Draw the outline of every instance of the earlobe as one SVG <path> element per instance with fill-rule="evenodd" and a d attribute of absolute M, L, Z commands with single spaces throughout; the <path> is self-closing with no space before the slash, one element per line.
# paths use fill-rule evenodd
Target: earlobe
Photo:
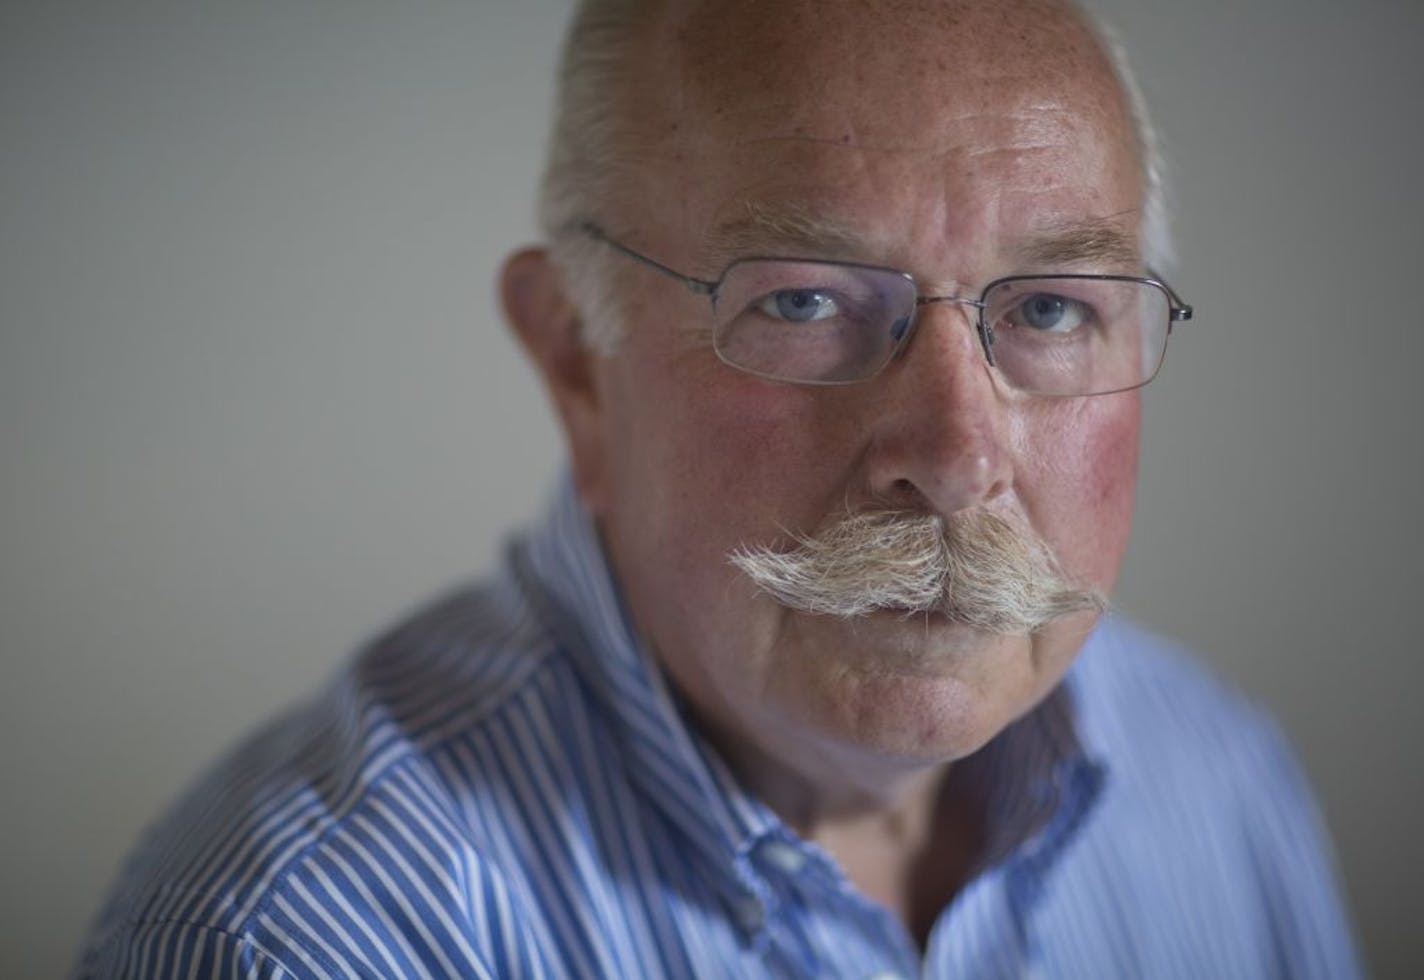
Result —
<path fill-rule="evenodd" d="M 602 404 L 594 362 L 598 355 L 583 342 L 580 312 L 568 295 L 562 275 L 545 248 L 529 247 L 510 255 L 501 270 L 500 291 L 507 322 L 537 370 L 556 409 L 569 449 L 576 483 L 586 504 L 597 514 L 603 495 L 604 430 Z"/>

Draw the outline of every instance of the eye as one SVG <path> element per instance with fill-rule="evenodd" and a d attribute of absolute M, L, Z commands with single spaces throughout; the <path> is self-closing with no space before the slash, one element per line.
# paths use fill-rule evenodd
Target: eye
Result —
<path fill-rule="evenodd" d="M 1048 333 L 1069 333 L 1081 327 L 1089 318 L 1089 310 L 1082 302 L 1064 296 L 1048 293 L 1038 293 L 1025 297 L 1015 310 L 1013 319 L 1032 329 Z"/>
<path fill-rule="evenodd" d="M 756 309 L 773 318 L 795 323 L 801 323 L 827 319 L 838 315 L 841 311 L 835 297 L 828 292 L 815 289 L 785 289 L 771 293 L 756 303 Z"/>

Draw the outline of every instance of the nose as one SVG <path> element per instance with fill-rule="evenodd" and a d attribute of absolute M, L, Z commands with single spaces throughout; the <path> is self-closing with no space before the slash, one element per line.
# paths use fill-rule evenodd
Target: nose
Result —
<path fill-rule="evenodd" d="M 866 462 L 871 492 L 889 506 L 931 510 L 945 516 L 984 504 L 1007 491 L 1012 481 L 1010 456 L 1007 451 L 1006 408 L 994 383 L 975 326 L 976 309 L 964 305 L 934 304 L 921 307 L 913 336 L 901 354 L 873 383 L 880 390 Z"/>

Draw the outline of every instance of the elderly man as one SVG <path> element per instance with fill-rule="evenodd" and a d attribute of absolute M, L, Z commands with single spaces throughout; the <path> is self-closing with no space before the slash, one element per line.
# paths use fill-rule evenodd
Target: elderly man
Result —
<path fill-rule="evenodd" d="M 1163 248 L 1159 193 L 1146 123 L 1115 60 L 1077 10 L 1048 0 L 666 3 L 589 0 L 575 17 L 542 209 L 550 246 L 513 255 L 502 277 L 507 315 L 544 379 L 568 440 L 571 477 L 543 526 L 518 544 L 492 584 L 448 599 L 376 642 L 324 699 L 253 742 L 189 797 L 132 864 L 81 965 L 81 976 L 404 977 L 1349 977 L 1357 970 L 1308 792 L 1275 730 L 1158 640 L 1101 614 L 1128 539 L 1143 387 L 1159 368 L 1171 327 L 1192 311 L 1151 269 Z"/>

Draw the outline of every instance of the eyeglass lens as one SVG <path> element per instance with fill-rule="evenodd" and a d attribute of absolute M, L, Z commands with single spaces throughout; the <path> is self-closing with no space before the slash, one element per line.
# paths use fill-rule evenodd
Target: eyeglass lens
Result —
<path fill-rule="evenodd" d="M 731 365 L 759 375 L 782 380 L 833 384 L 861 380 L 881 371 L 902 344 L 917 311 L 917 286 L 907 275 L 888 269 L 809 261 L 749 260 L 731 266 L 713 297 L 715 347 L 720 357 Z M 1171 307 L 1166 292 L 1153 283 L 1111 278 L 1025 277 L 995 282 L 982 298 L 984 322 L 990 331 L 995 364 L 1006 381 L 1015 388 L 1036 394 L 1075 395 L 1106 393 L 1140 386 L 1154 377 L 1164 354 Z"/>

